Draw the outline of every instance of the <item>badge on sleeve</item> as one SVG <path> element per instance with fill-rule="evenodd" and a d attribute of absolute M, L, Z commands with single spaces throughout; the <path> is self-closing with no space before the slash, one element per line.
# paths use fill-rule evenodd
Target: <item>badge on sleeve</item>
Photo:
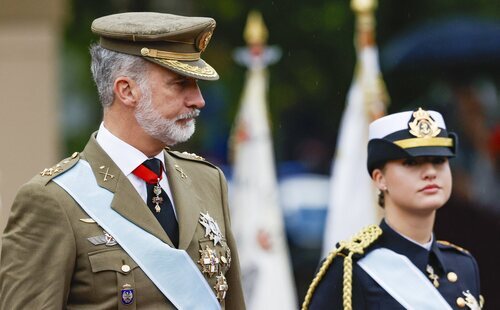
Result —
<path fill-rule="evenodd" d="M 205 237 L 209 236 L 210 240 L 213 240 L 215 247 L 218 243 L 222 245 L 221 241 L 223 240 L 223 236 L 218 225 L 215 221 L 208 213 L 204 214 L 200 211 L 200 216 L 199 223 L 203 226 L 205 227 Z"/>
<path fill-rule="evenodd" d="M 121 291 L 121 301 L 124 305 L 128 305 L 132 303 L 134 300 L 134 290 L 130 284 L 124 284 Z"/>

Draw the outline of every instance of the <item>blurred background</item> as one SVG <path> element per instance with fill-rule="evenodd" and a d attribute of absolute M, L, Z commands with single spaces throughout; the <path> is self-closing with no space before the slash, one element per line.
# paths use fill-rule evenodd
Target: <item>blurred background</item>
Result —
<path fill-rule="evenodd" d="M 0 102 L 2 110 L 0 117 L 0 232 L 4 228 L 12 200 L 18 188 L 37 172 L 82 149 L 91 133 L 98 128 L 101 118 L 100 104 L 90 75 L 88 45 L 98 39 L 89 31 L 92 20 L 103 15 L 133 11 L 154 11 L 184 15 L 211 16 L 217 21 L 217 28 L 204 57 L 221 75 L 218 82 L 199 82 L 207 104 L 197 123 L 197 132 L 189 142 L 173 147 L 177 150 L 193 152 L 222 167 L 230 181 L 232 174 L 228 141 L 241 98 L 247 68 L 236 64 L 232 56 L 236 48 L 247 45 L 242 35 L 250 10 L 260 10 L 269 32 L 268 44 L 281 49 L 281 59 L 269 67 L 268 108 L 282 211 L 298 302 L 302 301 L 320 259 L 328 200 L 330 175 L 340 123 L 356 62 L 354 41 L 355 19 L 349 1 L 325 0 L 296 1 L 166 0 L 48 0 L 44 1 L 0 0 Z M 460 138 L 458 158 L 452 161 L 454 188 L 451 200 L 437 214 L 436 237 L 459 244 L 474 254 L 480 267 L 483 292 L 488 309 L 500 309 L 499 259 L 500 249 L 500 106 L 498 89 L 500 78 L 500 5 L 493 1 L 431 0 L 409 1 L 384 0 L 379 2 L 376 12 L 376 36 L 382 73 L 390 100 L 387 113 L 421 107 L 441 111 L 450 130 L 457 132 Z"/>

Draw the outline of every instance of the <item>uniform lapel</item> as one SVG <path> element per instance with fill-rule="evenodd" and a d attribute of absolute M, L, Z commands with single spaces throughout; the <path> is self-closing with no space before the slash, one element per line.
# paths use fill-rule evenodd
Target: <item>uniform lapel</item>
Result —
<path fill-rule="evenodd" d="M 187 249 L 193 237 L 200 216 L 202 201 L 197 194 L 197 192 L 192 183 L 191 176 L 186 174 L 183 169 L 181 163 L 178 163 L 174 157 L 165 152 L 165 160 L 166 172 L 170 188 L 172 193 L 179 226 L 179 249 Z"/>
<path fill-rule="evenodd" d="M 83 155 L 90 165 L 97 181 L 98 185 L 114 193 L 114 196 L 111 204 L 111 208 L 130 221 L 173 247 L 172 243 L 163 229 L 128 179 L 99 145 L 95 139 L 95 132 L 90 139 L 84 150 Z"/>

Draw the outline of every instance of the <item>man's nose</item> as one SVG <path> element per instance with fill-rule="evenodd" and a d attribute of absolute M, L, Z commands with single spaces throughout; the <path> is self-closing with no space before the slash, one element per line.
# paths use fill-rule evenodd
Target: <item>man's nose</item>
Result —
<path fill-rule="evenodd" d="M 201 109 L 205 106 L 205 102 L 200 89 L 196 82 L 193 82 L 193 85 L 191 85 L 189 93 L 186 99 L 188 107 L 197 108 L 197 109 Z"/>

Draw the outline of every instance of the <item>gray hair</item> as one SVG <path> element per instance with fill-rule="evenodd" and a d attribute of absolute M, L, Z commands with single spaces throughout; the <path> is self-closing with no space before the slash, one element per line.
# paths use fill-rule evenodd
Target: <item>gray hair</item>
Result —
<path fill-rule="evenodd" d="M 92 44 L 90 47 L 91 63 L 91 70 L 97 89 L 101 103 L 104 108 L 111 106 L 114 98 L 113 87 L 115 79 L 119 76 L 127 76 L 134 80 L 143 90 L 146 86 L 147 76 L 147 61 L 137 56 L 120 53 L 105 49 L 97 44 Z"/>

